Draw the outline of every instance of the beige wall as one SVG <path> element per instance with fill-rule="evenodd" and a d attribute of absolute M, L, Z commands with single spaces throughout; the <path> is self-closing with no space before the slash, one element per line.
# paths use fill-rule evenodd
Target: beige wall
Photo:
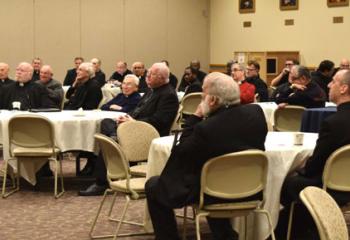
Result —
<path fill-rule="evenodd" d="M 227 60 L 233 58 L 233 51 L 300 51 L 301 57 L 301 63 L 310 66 L 318 66 L 319 62 L 325 59 L 333 60 L 337 66 L 341 58 L 345 57 L 350 58 L 350 46 L 349 42 L 350 32 L 350 7 L 344 7 L 328 8 L 325 0 L 299 0 L 299 10 L 293 11 L 279 11 L 279 0 L 256 0 L 256 12 L 249 14 L 239 14 L 238 9 L 238 0 L 211 0 L 210 23 L 210 62 L 215 64 L 226 63 Z M 333 24 L 333 16 L 344 16 L 344 24 Z M 294 19 L 294 26 L 284 26 L 284 19 Z M 243 21 L 252 21 L 252 28 L 243 28 Z"/>
<path fill-rule="evenodd" d="M 137 60 L 144 61 L 147 68 L 154 62 L 166 59 L 170 62 L 172 71 L 180 78 L 184 69 L 189 63 L 192 58 L 201 60 L 203 69 L 207 70 L 209 63 L 209 0 L 71 0 L 1 0 L 0 21 L 3 29 L 0 41 L 0 62 L 6 62 L 10 64 L 11 70 L 10 76 L 14 77 L 14 70 L 17 64 L 22 61 L 28 61 L 37 56 L 43 59 L 45 63 L 53 66 L 56 79 L 63 81 L 67 69 L 73 67 L 73 57 L 82 55 L 87 61 L 94 57 L 99 57 L 102 61 L 102 67 L 108 78 L 112 73 L 117 60 L 124 59 L 131 66 L 132 62 Z"/>

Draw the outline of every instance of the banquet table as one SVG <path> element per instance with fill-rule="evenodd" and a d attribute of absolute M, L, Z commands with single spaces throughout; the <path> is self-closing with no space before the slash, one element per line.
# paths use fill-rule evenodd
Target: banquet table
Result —
<path fill-rule="evenodd" d="M 302 132 L 315 132 L 315 133 L 319 132 L 320 127 L 323 120 L 337 111 L 336 107 L 327 107 L 323 108 L 314 108 L 306 109 L 303 114 L 302 118 L 301 129 Z"/>
<path fill-rule="evenodd" d="M 291 132 L 268 132 L 268 133 L 265 143 L 266 153 L 269 161 L 267 182 L 265 190 L 266 198 L 264 208 L 270 212 L 272 219 L 273 225 L 276 226 L 278 219 L 280 207 L 279 201 L 280 199 L 280 193 L 283 182 L 288 173 L 292 171 L 304 163 L 307 158 L 311 155 L 315 146 L 318 134 L 312 133 L 304 133 L 304 140 L 302 145 L 294 145 L 294 139 L 295 133 Z M 146 177 L 149 178 L 153 176 L 160 175 L 169 157 L 174 137 L 172 136 L 168 136 L 155 139 L 152 142 L 148 158 L 147 171 Z M 255 239 L 264 239 L 269 235 L 268 227 L 268 223 L 265 217 L 266 216 L 256 215 L 254 229 L 248 229 L 248 232 L 256 237 Z M 146 208 L 144 216 L 144 229 L 149 232 L 153 231 L 152 225 L 147 208 Z"/>
<path fill-rule="evenodd" d="M 63 152 L 75 150 L 81 150 L 91 152 L 97 152 L 97 147 L 94 140 L 94 134 L 100 132 L 100 123 L 102 119 L 109 118 L 115 118 L 126 113 L 94 110 L 92 111 L 73 111 L 51 112 L 47 112 L 33 113 L 21 111 L 13 111 L 1 110 L 0 115 L 1 129 L 0 134 L 3 141 L 3 153 L 4 159 L 9 159 L 8 123 L 11 117 L 21 114 L 30 114 L 43 116 L 49 119 L 54 124 L 56 146 Z M 21 176 L 35 186 L 36 181 L 35 174 L 45 162 L 41 163 L 41 161 L 27 161 L 22 163 L 20 167 Z M 15 160 L 8 163 L 16 170 L 16 163 Z"/>
<path fill-rule="evenodd" d="M 262 109 L 264 113 L 265 118 L 268 125 L 272 127 L 274 124 L 274 113 L 278 106 L 275 102 L 257 102 L 252 104 L 258 104 Z"/>

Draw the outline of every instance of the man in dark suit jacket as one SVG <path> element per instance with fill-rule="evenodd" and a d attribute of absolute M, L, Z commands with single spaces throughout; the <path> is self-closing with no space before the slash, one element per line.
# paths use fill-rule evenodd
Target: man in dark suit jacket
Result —
<path fill-rule="evenodd" d="M 239 86 L 232 78 L 222 73 L 210 73 L 205 79 L 203 86 L 203 99 L 196 112 L 187 119 L 187 125 L 180 139 L 180 143 L 174 147 L 166 165 L 160 176 L 153 177 L 148 180 L 145 187 L 148 205 L 155 233 L 156 239 L 163 240 L 180 239 L 177 232 L 176 222 L 173 209 L 182 207 L 192 203 L 198 202 L 200 187 L 200 177 L 202 168 L 206 161 L 212 158 L 223 154 L 250 149 L 257 149 L 264 150 L 264 144 L 267 133 L 267 128 L 262 109 L 256 105 L 240 105 Z M 210 227 L 213 234 L 213 239 L 236 239 L 237 235 L 232 228 L 229 219 L 221 219 L 207 218 Z M 210 199 L 214 202 L 223 199 Z"/>
<path fill-rule="evenodd" d="M 75 80 L 77 75 L 77 70 L 79 66 L 85 60 L 81 57 L 76 57 L 74 60 L 75 68 L 71 69 L 68 70 L 63 83 L 63 86 L 71 86 Z"/>
<path fill-rule="evenodd" d="M 143 121 L 148 123 L 155 127 L 161 136 L 165 136 L 169 134 L 171 126 L 177 113 L 179 105 L 177 95 L 174 89 L 169 83 L 168 76 L 169 78 L 169 69 L 164 63 L 156 63 L 149 69 L 149 75 L 146 80 L 147 84 L 150 89 L 147 93 L 145 93 L 136 107 L 129 115 L 122 116 L 115 120 L 109 119 L 104 119 L 101 123 L 101 133 L 116 139 L 116 129 L 119 124 L 122 124 L 127 121 L 135 121 L 133 120 Z M 79 191 L 79 195 L 84 196 L 102 195 L 107 186 L 106 170 L 102 156 L 96 159 L 96 170 L 95 174 L 96 178 L 96 183 L 92 184 L 85 190 Z"/>
<path fill-rule="evenodd" d="M 92 78 L 94 74 L 94 69 L 92 63 L 85 62 L 80 65 L 77 71 L 77 75 L 76 79 L 72 85 L 68 90 L 66 94 L 66 98 L 69 99 L 66 103 L 64 107 L 65 110 L 77 110 L 82 107 L 85 110 L 91 110 L 97 108 L 102 98 L 102 92 L 100 87 L 98 83 L 94 80 Z"/>
<path fill-rule="evenodd" d="M 350 125 L 348 124 L 350 117 L 350 70 L 340 70 L 334 77 L 332 81 L 328 84 L 329 90 L 329 97 L 332 102 L 336 103 L 337 107 L 337 112 L 324 120 L 321 126 L 316 146 L 313 154 L 307 162 L 304 168 L 297 171 L 297 174 L 286 178 L 282 188 L 281 197 L 281 203 L 283 204 L 284 208 L 280 215 L 279 221 L 276 233 L 282 238 L 286 236 L 287 221 L 291 202 L 299 199 L 299 194 L 306 186 L 322 186 L 322 176 L 324 167 L 327 159 L 334 151 L 341 147 L 350 143 Z M 330 191 L 330 193 L 340 206 L 350 201 L 350 194 L 345 192 L 340 192 Z M 298 232 L 305 232 L 298 230 L 298 226 L 292 227 Z M 308 216 L 307 210 L 301 213 Z M 303 225 L 310 225 L 303 222 Z M 317 228 L 313 230 L 317 232 Z M 315 237 L 311 239 L 316 239 Z"/>

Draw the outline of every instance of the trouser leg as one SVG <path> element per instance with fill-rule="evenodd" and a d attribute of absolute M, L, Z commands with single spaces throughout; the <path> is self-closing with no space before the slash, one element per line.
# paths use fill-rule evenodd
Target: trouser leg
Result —
<path fill-rule="evenodd" d="M 101 133 L 109 137 L 116 139 L 116 134 L 117 124 L 115 120 L 111 119 L 103 119 L 101 122 Z"/>
<path fill-rule="evenodd" d="M 173 209 L 168 206 L 166 206 L 159 202 L 158 197 L 162 197 L 157 193 L 157 185 L 159 177 L 151 177 L 146 183 L 145 188 L 147 199 L 147 203 L 153 226 L 155 235 L 157 240 L 176 240 L 180 239 L 178 234 L 177 225 Z"/>
<path fill-rule="evenodd" d="M 238 235 L 233 229 L 231 224 L 230 219 L 226 218 L 213 218 L 207 217 L 207 221 L 213 236 L 213 239 L 218 240 L 234 240 L 238 239 Z"/>

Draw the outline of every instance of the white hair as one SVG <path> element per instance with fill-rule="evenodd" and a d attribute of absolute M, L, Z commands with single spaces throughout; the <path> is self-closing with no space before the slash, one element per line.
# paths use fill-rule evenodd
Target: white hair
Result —
<path fill-rule="evenodd" d="M 136 75 L 132 74 L 128 74 L 124 77 L 124 81 L 126 79 L 132 79 L 133 80 L 135 85 L 138 86 L 139 86 L 139 79 Z"/>
<path fill-rule="evenodd" d="M 90 79 L 94 77 L 95 75 L 95 71 L 92 63 L 90 62 L 84 62 L 80 64 L 79 67 L 87 71 Z"/>
<path fill-rule="evenodd" d="M 159 74 L 164 80 L 165 83 L 168 83 L 169 81 L 170 70 L 169 69 L 165 63 L 160 62 L 158 63 L 154 63 L 152 66 L 152 70 L 153 70 Z"/>
<path fill-rule="evenodd" d="M 211 73 L 206 76 L 204 81 L 208 84 L 208 94 L 214 96 L 218 97 L 218 104 L 222 106 L 223 105 L 232 105 L 239 104 L 240 102 L 240 94 L 239 85 L 229 76 L 225 74 L 218 72 L 214 72 L 212 73 Z"/>

